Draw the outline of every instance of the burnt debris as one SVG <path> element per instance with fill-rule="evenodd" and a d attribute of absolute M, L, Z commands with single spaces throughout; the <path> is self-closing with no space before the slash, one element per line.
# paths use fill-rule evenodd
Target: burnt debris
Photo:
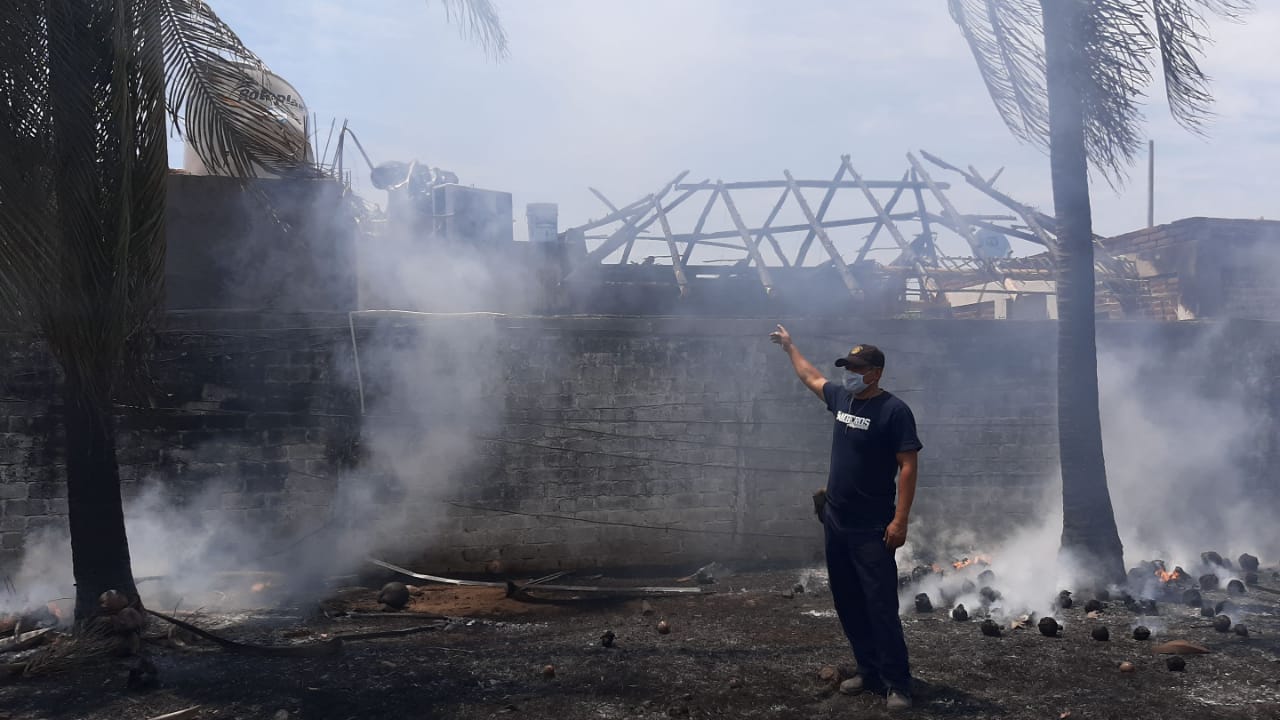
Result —
<path fill-rule="evenodd" d="M 1104 626 L 1097 626 L 1091 631 L 1091 635 L 1094 640 L 1102 642 L 1109 641 L 1109 636 L 1110 636 L 1108 628 Z"/>
<path fill-rule="evenodd" d="M 1002 630 L 999 624 L 989 618 L 982 622 L 980 626 L 982 634 L 989 637 L 1000 637 L 1002 634 Z"/>
<path fill-rule="evenodd" d="M 1233 579 L 1228 582 L 1227 588 L 1228 592 L 1234 594 L 1241 595 L 1246 593 L 1246 588 L 1245 583 L 1238 579 Z"/>
<path fill-rule="evenodd" d="M 1260 563 L 1258 558 L 1248 553 L 1242 553 L 1238 559 L 1238 563 L 1241 569 L 1247 572 L 1256 573 L 1259 569 Z"/>
<path fill-rule="evenodd" d="M 1220 585 L 1220 578 L 1215 574 L 1209 573 L 1200 576 L 1199 581 L 1200 589 L 1203 591 L 1213 591 L 1219 589 Z"/>
<path fill-rule="evenodd" d="M 1053 617 L 1043 617 L 1038 623 L 1038 628 L 1042 635 L 1049 637 L 1058 637 L 1062 628 Z"/>
<path fill-rule="evenodd" d="M 378 596 L 378 602 L 392 609 L 399 610 L 406 607 L 410 598 L 410 593 L 406 585 L 402 583 L 393 581 L 384 585 Z"/>
<path fill-rule="evenodd" d="M 1059 608 L 1066 609 L 1070 609 L 1073 605 L 1072 593 L 1068 590 L 1061 590 L 1056 601 Z"/>
<path fill-rule="evenodd" d="M 1133 639 L 1140 641 L 1144 641 L 1149 639 L 1151 635 L 1151 632 L 1149 628 L 1140 625 L 1134 628 L 1133 633 Z"/>
<path fill-rule="evenodd" d="M 933 606 L 929 597 L 926 593 L 918 593 L 914 599 L 916 611 L 920 613 L 929 613 L 933 611 Z"/>
<path fill-rule="evenodd" d="M 969 613 L 963 604 L 959 604 L 951 611 L 950 615 L 952 619 L 958 622 L 964 622 L 969 620 Z"/>
<path fill-rule="evenodd" d="M 1226 569 L 1231 569 L 1231 562 L 1225 559 L 1218 553 L 1214 551 L 1201 552 L 1201 559 L 1204 564 L 1220 567 Z"/>

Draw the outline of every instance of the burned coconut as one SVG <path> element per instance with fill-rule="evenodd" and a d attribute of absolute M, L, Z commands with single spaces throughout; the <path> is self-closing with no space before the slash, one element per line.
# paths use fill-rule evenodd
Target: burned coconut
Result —
<path fill-rule="evenodd" d="M 1232 624 L 1230 618 L 1224 615 L 1215 616 L 1213 623 L 1213 627 L 1217 632 L 1224 633 L 1228 632 L 1231 628 Z"/>
<path fill-rule="evenodd" d="M 1085 603 L 1085 612 L 1099 612 L 1105 608 L 1101 600 L 1095 599 L 1091 599 Z"/>
<path fill-rule="evenodd" d="M 1038 623 L 1038 628 L 1042 635 L 1049 637 L 1057 637 L 1062 628 L 1053 617 L 1043 617 Z"/>
<path fill-rule="evenodd" d="M 1071 590 L 1061 590 L 1057 599 L 1058 606 L 1063 609 L 1068 609 L 1072 607 L 1073 603 Z"/>
<path fill-rule="evenodd" d="M 1234 630 L 1235 634 L 1241 637 L 1248 637 L 1249 632 L 1246 626 L 1242 624 L 1234 625 Z"/>
<path fill-rule="evenodd" d="M 396 610 L 403 609 L 408 604 L 410 596 L 409 590 L 405 584 L 393 581 L 384 585 L 378 596 L 378 602 Z"/>
<path fill-rule="evenodd" d="M 1233 579 L 1228 582 L 1227 588 L 1228 592 L 1232 594 L 1242 595 L 1246 593 L 1246 588 L 1245 583 L 1238 579 Z"/>
<path fill-rule="evenodd" d="M 959 604 L 951 611 L 950 615 L 952 619 L 958 622 L 964 622 L 969 620 L 969 613 L 963 604 Z"/>
<path fill-rule="evenodd" d="M 1202 562 L 1206 565 L 1212 565 L 1228 569 L 1230 569 L 1231 564 L 1218 553 L 1213 551 L 1202 552 L 1201 556 Z"/>
<path fill-rule="evenodd" d="M 1144 641 L 1149 639 L 1151 635 L 1150 629 L 1144 626 L 1136 626 L 1133 631 L 1133 639 L 1140 641 Z"/>
<path fill-rule="evenodd" d="M 1248 553 L 1245 553 L 1239 556 L 1238 561 L 1240 568 L 1247 572 L 1257 572 L 1260 565 L 1259 558 Z"/>
<path fill-rule="evenodd" d="M 1182 657 L 1176 656 L 1171 656 L 1165 660 L 1166 667 L 1171 671 L 1178 672 L 1184 671 L 1186 667 L 1186 662 Z"/>
<path fill-rule="evenodd" d="M 1104 642 L 1109 641 L 1109 631 L 1107 627 L 1103 626 L 1099 626 L 1094 628 L 1091 632 L 1091 635 L 1094 640 Z"/>
<path fill-rule="evenodd" d="M 915 607 L 917 612 L 922 613 L 927 613 L 932 612 L 933 608 L 930 598 L 926 593 L 920 593 L 915 596 Z"/>
<path fill-rule="evenodd" d="M 1210 573 L 1199 576 L 1199 583 L 1200 589 L 1204 591 L 1213 591 L 1219 589 L 1220 585 L 1220 581 L 1217 575 Z"/>
<path fill-rule="evenodd" d="M 989 637 L 1000 637 L 1002 633 L 1002 630 L 999 624 L 988 618 L 982 622 L 980 626 L 982 634 Z"/>
<path fill-rule="evenodd" d="M 1185 591 L 1182 596 L 1182 601 L 1186 606 L 1199 608 L 1202 604 L 1202 597 L 1199 591 L 1193 588 Z"/>

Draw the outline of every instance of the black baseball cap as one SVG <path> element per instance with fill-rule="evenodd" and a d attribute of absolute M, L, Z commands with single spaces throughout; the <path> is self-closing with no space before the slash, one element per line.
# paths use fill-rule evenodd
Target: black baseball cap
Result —
<path fill-rule="evenodd" d="M 852 348 L 846 356 L 835 361 L 835 367 L 847 367 L 858 370 L 873 368 L 885 368 L 885 357 L 883 352 L 874 345 L 866 344 L 860 344 Z"/>

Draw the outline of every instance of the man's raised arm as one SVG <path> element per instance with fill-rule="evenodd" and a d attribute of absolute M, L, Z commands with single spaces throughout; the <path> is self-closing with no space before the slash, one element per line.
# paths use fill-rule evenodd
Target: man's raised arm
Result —
<path fill-rule="evenodd" d="M 794 346 L 790 334 L 780 323 L 770 337 L 773 342 L 780 345 L 787 354 L 797 375 L 805 385 L 820 398 L 824 399 L 823 388 L 827 381 L 824 375 L 811 364 Z"/>

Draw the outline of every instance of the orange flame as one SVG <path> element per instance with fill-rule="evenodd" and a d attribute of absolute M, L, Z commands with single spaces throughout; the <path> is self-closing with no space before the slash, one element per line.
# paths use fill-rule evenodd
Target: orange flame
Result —
<path fill-rule="evenodd" d="M 985 566 L 990 565 L 990 556 L 984 555 L 977 555 L 971 559 L 967 557 L 952 563 L 953 567 L 958 570 L 977 564 Z"/>
<path fill-rule="evenodd" d="M 63 613 L 55 602 L 49 602 L 46 607 L 51 614 L 61 623 L 65 618 Z"/>
<path fill-rule="evenodd" d="M 933 563 L 929 566 L 933 573 L 940 574 L 943 572 L 943 568 L 936 563 Z"/>
<path fill-rule="evenodd" d="M 1162 582 L 1167 583 L 1177 580 L 1181 580 L 1187 577 L 1185 573 L 1180 567 L 1175 567 L 1174 571 L 1167 571 L 1163 563 L 1157 562 L 1155 565 L 1155 574 Z"/>

